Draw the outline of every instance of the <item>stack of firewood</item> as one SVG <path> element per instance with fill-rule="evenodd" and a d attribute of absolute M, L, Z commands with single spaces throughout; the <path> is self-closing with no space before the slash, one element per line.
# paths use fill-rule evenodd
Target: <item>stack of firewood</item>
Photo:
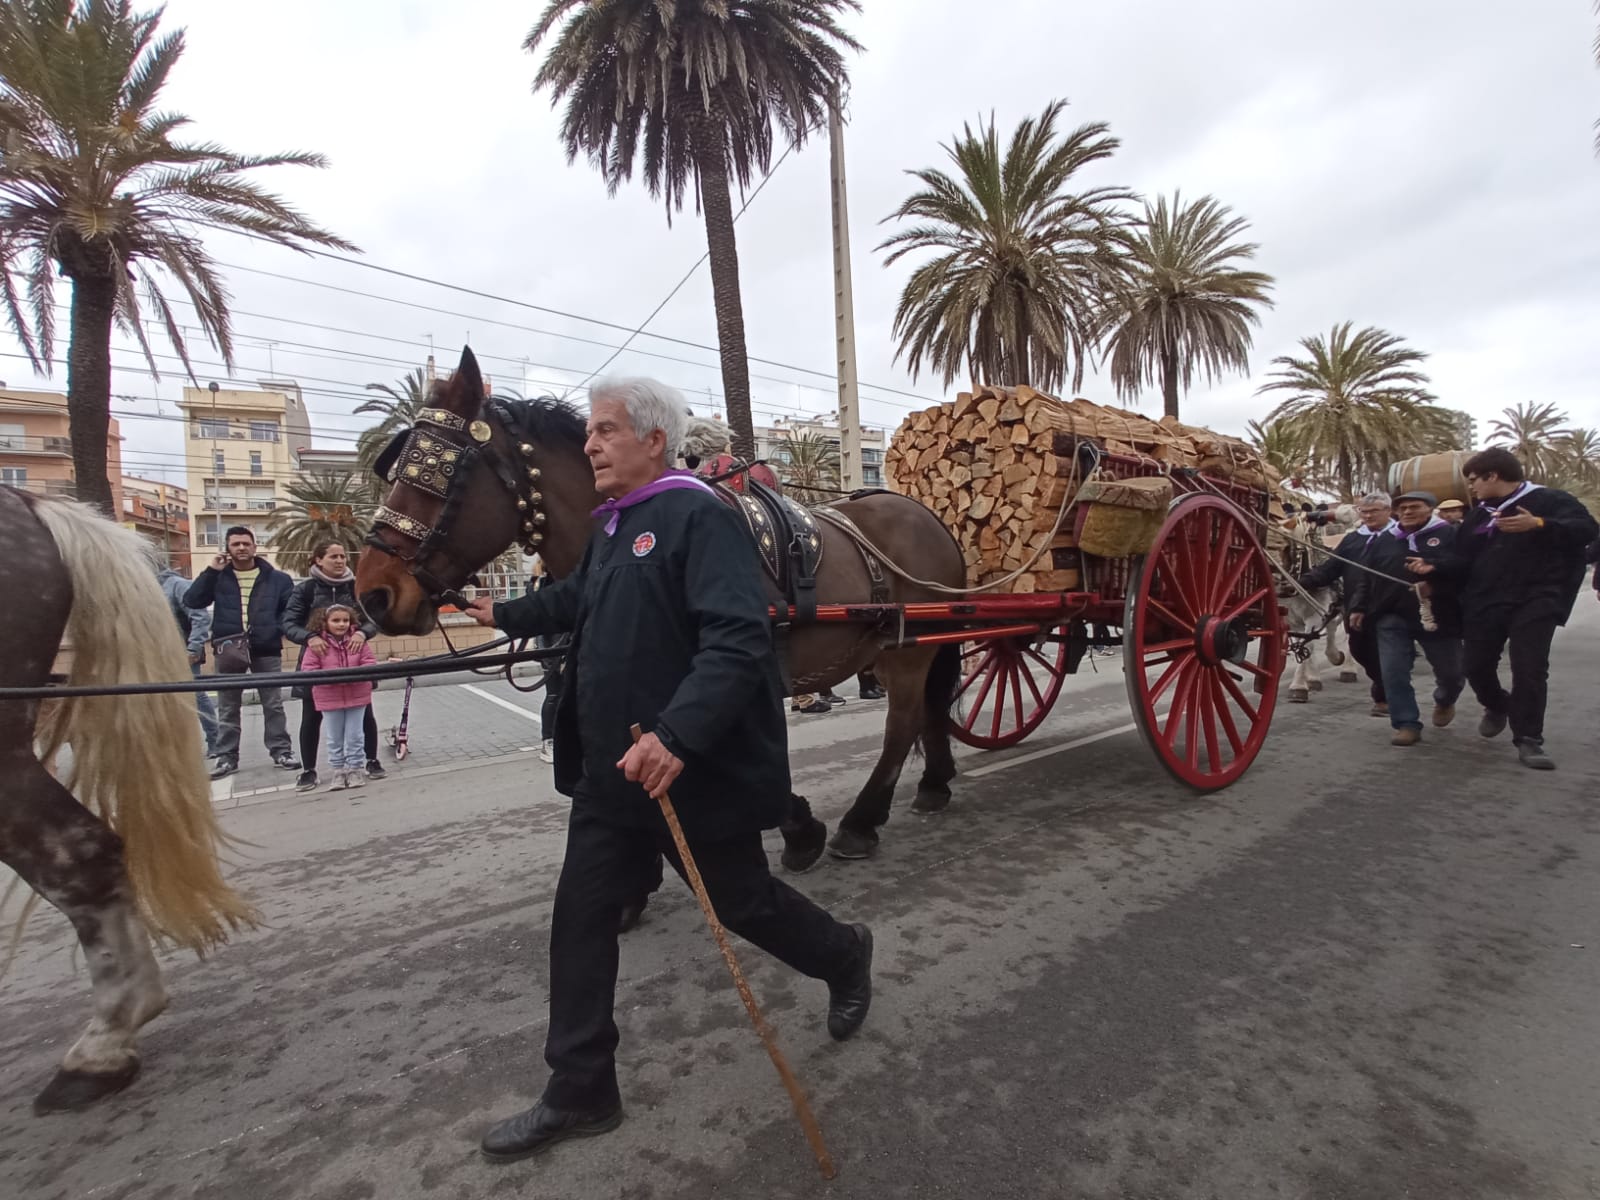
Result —
<path fill-rule="evenodd" d="M 1015 388 L 983 387 L 907 417 L 893 437 L 884 459 L 888 486 L 925 504 L 947 524 L 964 551 L 972 584 L 985 584 L 1032 564 L 1003 590 L 1014 592 L 1071 590 L 1081 585 L 1080 559 L 1074 534 L 1074 513 L 1061 511 L 1077 494 L 1088 459 L 1079 458 L 1079 446 L 1086 442 L 1113 454 L 1137 456 L 1263 486 L 1271 484 L 1255 450 L 1237 440 L 1169 420 L 1158 421 L 1080 399 L 1063 402 L 1025 386 Z"/>

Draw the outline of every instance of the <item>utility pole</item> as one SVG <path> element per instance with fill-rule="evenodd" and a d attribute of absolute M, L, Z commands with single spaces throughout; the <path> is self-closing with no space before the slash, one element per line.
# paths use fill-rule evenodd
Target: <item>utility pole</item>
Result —
<path fill-rule="evenodd" d="M 861 459 L 861 422 L 858 389 L 844 153 L 840 94 L 836 91 L 830 102 L 829 127 L 836 326 L 836 355 L 839 398 L 838 415 L 841 433 L 841 486 L 848 492 L 863 488 L 863 473 Z"/>

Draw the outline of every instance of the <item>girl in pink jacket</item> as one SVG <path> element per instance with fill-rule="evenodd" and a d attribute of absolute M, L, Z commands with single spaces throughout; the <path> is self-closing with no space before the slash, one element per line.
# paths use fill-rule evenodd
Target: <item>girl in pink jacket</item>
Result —
<path fill-rule="evenodd" d="M 375 687 L 372 682 L 346 682 L 311 685 L 313 704 L 321 715 L 331 776 L 330 791 L 364 786 L 365 751 L 362 719 Z M 303 653 L 300 670 L 317 671 L 375 665 L 376 657 L 369 641 L 353 647 L 349 639 L 357 617 L 351 608 L 338 603 L 312 613 L 306 628 L 320 636 L 327 647 L 322 653 L 308 647 Z"/>

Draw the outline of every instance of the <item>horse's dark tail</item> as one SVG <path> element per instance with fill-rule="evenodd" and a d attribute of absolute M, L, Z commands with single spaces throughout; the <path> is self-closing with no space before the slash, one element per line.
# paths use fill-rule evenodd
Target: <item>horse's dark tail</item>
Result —
<path fill-rule="evenodd" d="M 961 653 L 959 644 L 946 644 L 937 651 L 931 664 L 924 686 L 925 720 L 919 746 L 925 750 L 927 738 L 948 735 L 950 709 L 955 699 L 961 676 Z"/>

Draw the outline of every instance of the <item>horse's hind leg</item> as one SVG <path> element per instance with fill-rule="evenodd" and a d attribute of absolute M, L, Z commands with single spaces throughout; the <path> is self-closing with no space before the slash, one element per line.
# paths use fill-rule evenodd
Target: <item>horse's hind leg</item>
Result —
<path fill-rule="evenodd" d="M 827 825 L 813 815 L 808 799 L 791 791 L 789 799 L 789 811 L 779 830 L 784 842 L 784 848 L 780 860 L 783 867 L 793 873 L 803 873 L 816 864 L 825 849 L 827 840 Z"/>
<path fill-rule="evenodd" d="M 949 710 L 960 679 L 961 658 L 958 647 L 951 645 L 937 651 L 930 665 L 923 685 L 924 703 L 924 723 L 920 740 L 924 758 L 924 769 L 912 807 L 914 813 L 926 815 L 944 811 L 951 798 L 950 781 L 957 775 L 949 728 Z"/>
<path fill-rule="evenodd" d="M 893 794 L 906 758 L 925 724 L 924 682 L 932 656 L 931 651 L 886 653 L 878 658 L 876 673 L 888 692 L 888 707 L 882 755 L 827 847 L 838 858 L 857 859 L 869 857 L 875 850 L 879 839 L 877 829 L 888 820 Z"/>
<path fill-rule="evenodd" d="M 0 757 L 0 778 L 5 781 L 5 802 L 0 805 L 0 857 L 33 889 L 68 918 L 79 936 L 92 983 L 94 1011 L 86 1029 L 65 1055 L 58 1073 L 34 1102 L 36 1114 L 80 1109 L 127 1086 L 139 1071 L 136 1031 L 163 1010 L 167 1001 L 150 941 L 133 903 L 120 838 L 80 804 L 40 765 L 29 746 Z"/>

